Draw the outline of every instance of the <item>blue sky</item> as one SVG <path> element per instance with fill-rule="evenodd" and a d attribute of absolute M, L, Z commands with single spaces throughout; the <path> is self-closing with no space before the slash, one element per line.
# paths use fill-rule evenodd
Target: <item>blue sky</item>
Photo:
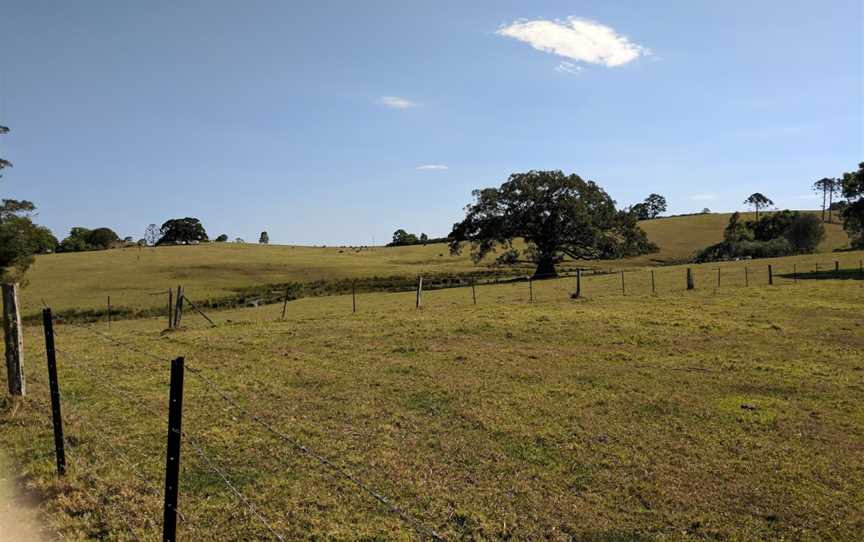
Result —
<path fill-rule="evenodd" d="M 473 2 L 284 2 L 55 2 L 5 0 L 0 48 L 0 122 L 14 131 L 0 138 L 0 155 L 15 163 L 0 185 L 0 196 L 31 199 L 39 206 L 39 220 L 62 238 L 71 226 L 110 226 L 123 235 L 141 237 L 147 224 L 181 216 L 199 216 L 212 238 L 221 233 L 253 240 L 265 229 L 275 243 L 364 244 L 386 241 L 396 228 L 444 236 L 460 217 L 473 188 L 498 185 L 513 171 L 560 169 L 598 181 L 623 207 L 657 191 L 667 197 L 671 212 L 738 209 L 746 195 L 761 190 L 781 207 L 816 208 L 809 186 L 814 180 L 852 170 L 864 157 L 864 52 L 861 1 Z"/>

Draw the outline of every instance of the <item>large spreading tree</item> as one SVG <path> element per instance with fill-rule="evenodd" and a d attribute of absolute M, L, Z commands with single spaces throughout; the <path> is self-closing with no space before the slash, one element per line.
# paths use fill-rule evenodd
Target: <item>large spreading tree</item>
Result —
<path fill-rule="evenodd" d="M 556 263 L 566 256 L 575 259 L 601 259 L 625 257 L 655 251 L 657 247 L 649 241 L 631 213 L 617 210 L 614 201 L 596 182 L 584 180 L 575 174 L 566 175 L 559 171 L 531 171 L 512 175 L 498 188 L 487 188 L 473 191 L 475 202 L 467 206 L 464 220 L 455 224 L 450 235 L 450 252 L 458 255 L 464 242 L 472 245 L 472 258 L 478 262 L 485 256 L 499 248 L 504 249 L 506 255 L 513 255 L 514 241 L 521 238 L 528 246 L 528 253 L 536 264 L 535 277 L 554 276 Z"/>
<path fill-rule="evenodd" d="M 172 219 L 165 222 L 161 228 L 162 237 L 157 241 L 156 245 L 171 245 L 190 244 L 207 241 L 208 237 L 206 232 L 200 221 L 196 218 L 187 217 L 180 219 Z"/>
<path fill-rule="evenodd" d="M 756 220 L 758 223 L 760 209 L 767 207 L 775 203 L 767 197 L 762 194 L 757 192 L 758 193 L 751 194 L 744 202 L 745 204 L 750 206 L 755 209 L 756 216 Z"/>

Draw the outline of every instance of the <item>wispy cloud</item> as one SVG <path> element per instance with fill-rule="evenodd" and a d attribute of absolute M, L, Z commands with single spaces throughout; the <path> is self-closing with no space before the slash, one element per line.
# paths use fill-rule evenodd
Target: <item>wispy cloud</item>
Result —
<path fill-rule="evenodd" d="M 527 43 L 538 50 L 573 60 L 612 67 L 624 65 L 641 56 L 650 55 L 651 50 L 632 42 L 625 36 L 619 34 L 612 28 L 594 21 L 569 16 L 566 20 L 518 20 L 497 30 L 497 34 Z"/>
<path fill-rule="evenodd" d="M 568 73 L 576 75 L 583 71 L 582 67 L 574 63 L 566 61 L 561 61 L 558 66 L 556 66 L 555 70 L 562 73 Z"/>
<path fill-rule="evenodd" d="M 715 194 L 695 194 L 697 195 L 692 195 L 691 194 L 690 199 L 694 201 L 706 201 L 716 199 L 717 195 Z"/>
<path fill-rule="evenodd" d="M 425 165 L 421 165 L 416 167 L 417 170 L 426 171 L 441 171 L 450 169 L 447 165 L 442 164 L 429 164 Z"/>
<path fill-rule="evenodd" d="M 417 107 L 421 104 L 408 99 L 396 96 L 383 96 L 377 101 L 387 107 L 397 109 L 408 109 Z"/>

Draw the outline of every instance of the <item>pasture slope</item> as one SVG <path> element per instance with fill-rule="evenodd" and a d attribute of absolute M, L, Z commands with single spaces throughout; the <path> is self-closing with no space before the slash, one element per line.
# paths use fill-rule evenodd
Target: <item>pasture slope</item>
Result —
<path fill-rule="evenodd" d="M 285 321 L 276 305 L 215 313 L 216 329 L 190 314 L 185 329 L 164 334 L 162 319 L 127 320 L 112 325 L 58 325 L 57 338 L 70 467 L 67 480 L 55 479 L 40 328 L 26 329 L 30 396 L 3 408 L 0 438 L 35 490 L 49 497 L 43 506 L 47 522 L 70 540 L 150 540 L 159 538 L 169 358 L 187 358 L 183 455 L 180 488 L 180 540 L 362 540 L 408 540 L 420 538 L 417 529 L 316 459 L 247 417 L 246 410 L 375 489 L 422 525 L 449 540 L 857 540 L 864 529 L 864 323 L 861 319 L 864 285 L 857 271 L 861 253 L 840 253 L 845 274 L 812 273 L 820 257 L 823 271 L 836 255 L 771 260 L 776 282 L 768 286 L 765 261 L 747 262 L 749 287 L 744 287 L 744 262 L 697 267 L 697 290 L 684 291 L 683 266 L 656 269 L 659 295 L 649 296 L 648 270 L 627 273 L 624 296 L 615 274 L 585 278 L 583 299 L 572 300 L 573 279 L 534 282 L 532 304 L 525 282 L 478 287 L 476 306 L 469 288 L 429 291 L 416 311 L 412 293 L 377 293 L 358 296 L 358 312 L 352 315 L 350 295 L 291 301 Z M 713 283 L 719 266 L 722 285 Z"/>
<path fill-rule="evenodd" d="M 165 305 L 164 295 L 152 295 L 182 283 L 193 300 L 200 301 L 234 295 L 239 289 L 291 282 L 329 281 L 349 278 L 390 277 L 415 277 L 419 274 L 448 274 L 501 272 L 515 274 L 530 274 L 534 268 L 528 263 L 505 269 L 491 269 L 487 261 L 475 266 L 465 250 L 461 256 L 451 256 L 445 244 L 357 250 L 346 247 L 311 247 L 243 244 L 209 244 L 189 247 L 138 248 L 85 253 L 71 253 L 39 256 L 28 274 L 22 301 L 25 314 L 36 315 L 44 301 L 60 312 L 74 309 L 104 311 L 110 295 L 115 309 L 133 312 L 144 309 L 157 309 Z M 658 253 L 623 260 L 579 262 L 580 266 L 591 269 L 629 269 L 687 261 L 696 250 L 720 241 L 729 214 L 706 214 L 642 221 L 641 225 L 648 235 L 661 249 Z M 839 224 L 826 224 L 827 237 L 819 252 L 828 252 L 847 245 L 849 240 Z"/>

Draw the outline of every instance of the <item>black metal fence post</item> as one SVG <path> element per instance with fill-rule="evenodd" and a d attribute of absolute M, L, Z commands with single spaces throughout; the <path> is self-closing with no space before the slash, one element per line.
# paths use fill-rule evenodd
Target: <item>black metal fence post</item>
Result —
<path fill-rule="evenodd" d="M 48 370 L 54 439 L 58 476 L 65 476 L 66 466 L 64 440 L 58 378 L 57 374 L 52 312 L 50 308 L 44 308 L 43 313 L 43 323 Z"/>
<path fill-rule="evenodd" d="M 177 509 L 181 442 L 182 409 L 184 366 L 184 358 L 180 357 L 173 360 L 171 364 L 167 445 L 166 456 L 166 470 L 163 519 L 163 542 L 176 542 Z"/>

